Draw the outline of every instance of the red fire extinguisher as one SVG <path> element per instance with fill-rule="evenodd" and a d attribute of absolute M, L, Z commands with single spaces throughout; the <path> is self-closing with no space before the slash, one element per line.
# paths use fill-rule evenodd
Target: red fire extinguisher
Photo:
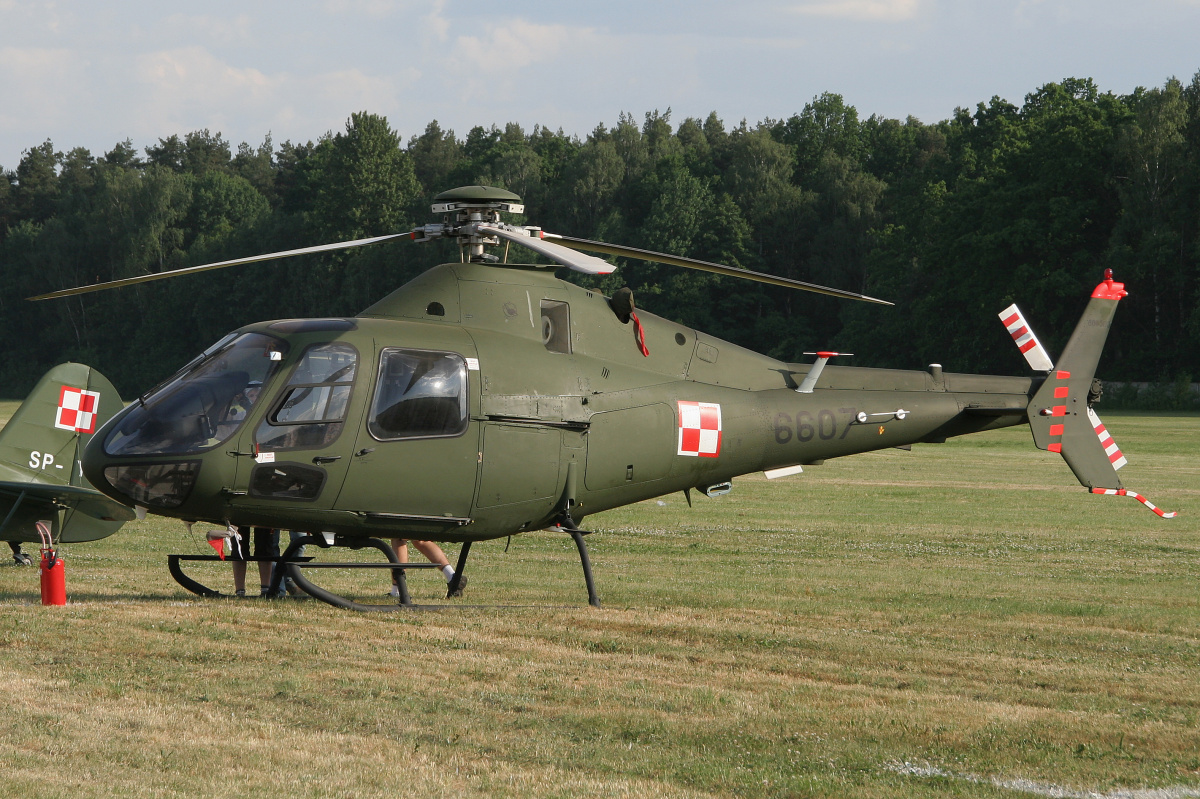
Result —
<path fill-rule="evenodd" d="M 42 604 L 45 606 L 66 604 L 65 576 L 63 560 L 55 549 L 41 549 L 40 575 Z"/>
<path fill-rule="evenodd" d="M 62 559 L 54 545 L 51 535 L 51 523 L 43 521 L 36 522 L 36 528 L 42 541 L 40 568 L 40 575 L 42 604 L 46 606 L 66 604 L 65 578 L 65 569 Z"/>

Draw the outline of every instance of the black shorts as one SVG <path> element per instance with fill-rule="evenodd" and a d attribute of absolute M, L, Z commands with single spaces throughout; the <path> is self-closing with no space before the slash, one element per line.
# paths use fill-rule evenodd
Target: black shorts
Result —
<path fill-rule="evenodd" d="M 278 558 L 280 554 L 279 549 L 279 530 L 271 528 L 254 527 L 253 532 L 253 548 L 254 556 L 258 558 Z M 250 528 L 239 526 L 238 531 L 241 537 L 240 541 L 231 538 L 231 559 L 243 561 L 251 558 L 250 539 Z"/>

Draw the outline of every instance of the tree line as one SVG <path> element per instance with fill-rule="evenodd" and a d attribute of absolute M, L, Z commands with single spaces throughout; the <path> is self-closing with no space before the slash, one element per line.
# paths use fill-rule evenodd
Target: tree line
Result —
<path fill-rule="evenodd" d="M 1200 370 L 1200 72 L 1188 85 L 1174 79 L 1124 96 L 1101 91 L 1090 78 L 1050 83 L 1027 95 L 1019 106 L 997 97 L 934 124 L 872 116 L 864 119 L 837 94 L 822 94 L 789 118 L 728 127 L 717 114 L 674 122 L 669 109 L 598 126 L 583 139 L 541 126 L 475 126 L 462 137 L 433 121 L 407 141 L 379 114 L 354 113 L 344 129 L 309 142 L 236 146 L 206 129 L 167 137 L 140 153 L 126 140 L 98 157 L 82 147 L 60 152 L 50 140 L 26 151 L 16 168 L 0 174 L 0 396 L 21 397 L 46 368 L 65 359 L 86 362 L 108 375 L 126 396 L 142 391 L 232 328 L 263 319 L 354 314 L 435 263 L 459 257 L 448 245 L 393 244 L 219 271 L 38 304 L 23 298 L 48 291 L 248 255 L 406 230 L 429 221 L 432 196 L 451 187 L 478 183 L 509 189 L 525 199 L 525 222 L 564 233 L 698 258 L 866 293 L 896 302 L 896 308 L 872 306 L 641 262 L 627 262 L 611 277 L 567 276 L 607 292 L 629 284 L 640 307 L 790 362 L 817 348 L 855 352 L 853 364 L 917 369 L 936 361 L 948 370 L 1023 374 L 1024 364 L 997 320 L 996 312 L 1016 300 L 1053 354 L 1061 350 L 1091 290 L 1108 267 L 1128 288 L 1100 369 L 1106 380 L 1186 382 Z"/>

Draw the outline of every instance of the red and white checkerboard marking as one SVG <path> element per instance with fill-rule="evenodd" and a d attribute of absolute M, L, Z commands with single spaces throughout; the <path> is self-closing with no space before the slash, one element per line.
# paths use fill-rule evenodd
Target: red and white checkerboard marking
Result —
<path fill-rule="evenodd" d="M 718 457 L 720 452 L 722 431 L 721 411 L 720 404 L 689 401 L 678 401 L 679 421 L 678 456 Z"/>
<path fill-rule="evenodd" d="M 62 386 L 56 416 L 55 427 L 74 432 L 90 434 L 95 431 L 97 409 L 100 393 L 66 386 Z"/>
<path fill-rule="evenodd" d="M 1114 468 L 1119 469 L 1127 464 L 1127 460 L 1117 446 L 1101 421 L 1092 409 L 1088 407 L 1087 412 L 1089 420 Z"/>
<path fill-rule="evenodd" d="M 1049 371 L 1053 369 L 1053 364 L 1048 354 L 1028 325 L 1022 313 L 1014 303 L 998 314 L 1001 320 L 1031 367 L 1036 370 Z"/>

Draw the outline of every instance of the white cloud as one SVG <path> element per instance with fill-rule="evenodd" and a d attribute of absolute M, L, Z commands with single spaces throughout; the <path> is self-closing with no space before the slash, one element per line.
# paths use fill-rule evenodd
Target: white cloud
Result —
<path fill-rule="evenodd" d="M 29 120 L 37 120 L 48 128 L 70 118 L 70 109 L 74 104 L 66 87 L 79 87 L 85 70 L 77 55 L 65 49 L 43 48 L 0 48 L 0 132 L 25 126 Z"/>
<path fill-rule="evenodd" d="M 216 45 L 251 45 L 255 44 L 252 30 L 254 22 L 249 15 L 241 14 L 232 17 L 214 16 L 196 16 L 176 14 L 162 20 L 163 27 L 177 35 L 181 34 L 188 39 L 202 38 Z"/>
<path fill-rule="evenodd" d="M 505 25 L 491 29 L 486 37 L 464 36 L 458 37 L 454 46 L 454 55 L 471 63 L 475 68 L 495 72 L 524 68 L 534 64 L 556 59 L 568 43 L 574 49 L 582 38 L 591 34 L 588 30 L 572 30 L 562 25 L 542 25 L 521 20 L 516 20 Z"/>
<path fill-rule="evenodd" d="M 451 93 L 461 101 L 505 109 L 500 113 L 509 118 L 522 118 L 531 107 L 547 102 L 573 102 L 585 93 L 596 90 L 597 84 L 619 85 L 621 73 L 641 69 L 627 55 L 627 39 L 598 33 L 594 29 L 554 24 L 542 24 L 516 19 L 489 27 L 485 35 L 458 35 L 447 46 L 450 57 L 444 78 Z M 552 87 L 563 88 L 574 85 L 575 91 L 556 100 L 548 95 Z"/>
<path fill-rule="evenodd" d="M 256 69 L 237 69 L 217 59 L 205 48 L 195 46 L 145 54 L 137 59 L 137 75 L 141 81 L 148 84 L 161 101 L 180 97 L 184 102 L 201 104 L 238 97 L 243 101 L 263 97 L 279 84 L 281 78 L 271 78 Z"/>
<path fill-rule="evenodd" d="M 268 75 L 256 69 L 240 69 L 218 59 L 202 47 L 195 46 L 143 54 L 137 57 L 133 69 L 135 80 L 146 87 L 140 92 L 124 95 L 132 116 L 132 131 L 136 136 L 161 137 L 172 133 L 206 127 L 216 132 L 228 127 L 233 121 L 261 115 L 265 106 L 273 104 L 288 79 L 286 74 Z"/>
<path fill-rule="evenodd" d="M 327 0 L 323 3 L 326 12 L 335 16 L 357 16 L 378 19 L 393 15 L 399 11 L 411 10 L 416 11 L 425 9 L 428 4 L 417 0 Z"/>
<path fill-rule="evenodd" d="M 340 132 L 351 113 L 362 110 L 384 113 L 399 106 L 402 92 L 416 83 L 422 73 L 414 68 L 399 66 L 382 74 L 353 68 L 306 74 L 287 72 L 265 73 L 257 69 L 234 67 L 202 48 L 193 47 L 147 54 L 138 59 L 138 79 L 149 87 L 137 105 L 135 133 L 148 139 L 201 128 L 224 132 L 231 142 L 263 136 L 267 131 L 275 132 L 277 140 L 298 135 L 299 140 L 314 139 L 328 131 Z"/>
<path fill-rule="evenodd" d="M 311 99 L 314 106 L 346 109 L 345 116 L 354 111 L 367 110 L 373 111 L 396 106 L 399 90 L 415 81 L 421 75 L 416 69 L 402 70 L 398 75 L 386 77 L 367 74 L 357 69 L 325 73 L 296 81 L 295 89 L 300 89 L 300 95 Z"/>
<path fill-rule="evenodd" d="M 916 17 L 920 9 L 920 0 L 830 0 L 826 2 L 807 2 L 794 5 L 791 10 L 800 14 L 830 18 L 841 18 L 859 21 L 892 22 L 906 21 Z"/>
<path fill-rule="evenodd" d="M 433 36 L 437 41 L 444 42 L 448 40 L 449 33 L 451 26 L 450 20 L 445 17 L 443 13 L 446 4 L 446 0 L 436 0 L 429 9 L 429 13 L 425 16 L 423 21 L 430 30 Z"/>

